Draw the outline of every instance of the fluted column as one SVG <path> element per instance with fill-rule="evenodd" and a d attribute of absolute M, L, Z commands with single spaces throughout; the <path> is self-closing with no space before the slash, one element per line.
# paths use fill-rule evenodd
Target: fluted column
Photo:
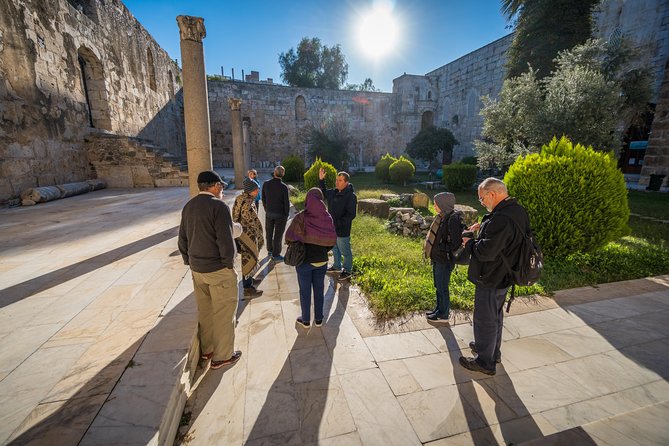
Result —
<path fill-rule="evenodd" d="M 243 135 L 241 115 L 241 106 L 242 100 L 237 98 L 229 98 L 228 101 L 231 111 L 232 138 L 233 148 L 233 156 L 235 179 L 235 186 L 238 190 L 242 188 L 242 183 L 246 173 L 245 162 L 243 150 Z"/>
<path fill-rule="evenodd" d="M 184 112 L 189 182 L 189 192 L 192 197 L 198 193 L 197 182 L 197 177 L 200 172 L 206 170 L 211 170 L 213 166 L 212 159 L 207 83 L 206 79 L 202 39 L 206 36 L 206 32 L 203 18 L 188 16 L 178 16 L 177 21 L 180 32 L 180 43 L 182 64 L 183 84 Z"/>

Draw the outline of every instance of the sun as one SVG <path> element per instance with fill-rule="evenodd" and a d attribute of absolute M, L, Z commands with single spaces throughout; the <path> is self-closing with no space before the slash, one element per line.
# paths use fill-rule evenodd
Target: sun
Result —
<path fill-rule="evenodd" d="M 357 34 L 358 44 L 362 51 L 371 57 L 378 59 L 385 55 L 395 48 L 397 43 L 398 31 L 398 26 L 390 5 L 380 4 L 376 4 L 374 7 L 362 15 L 357 25 Z"/>

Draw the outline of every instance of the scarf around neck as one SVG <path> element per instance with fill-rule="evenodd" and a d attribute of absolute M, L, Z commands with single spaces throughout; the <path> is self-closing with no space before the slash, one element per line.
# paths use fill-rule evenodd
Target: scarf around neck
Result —
<path fill-rule="evenodd" d="M 290 241 L 298 241 L 326 247 L 334 246 L 336 243 L 337 235 L 331 215 L 328 213 L 325 205 L 318 193 L 321 191 L 311 189 L 307 194 L 305 200 L 305 209 L 296 215 L 291 224 L 286 232 L 286 239 Z"/>

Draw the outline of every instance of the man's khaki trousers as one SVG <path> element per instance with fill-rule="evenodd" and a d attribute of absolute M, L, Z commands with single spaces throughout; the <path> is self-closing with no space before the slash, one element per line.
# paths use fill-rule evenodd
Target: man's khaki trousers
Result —
<path fill-rule="evenodd" d="M 199 273 L 192 271 L 193 284 L 198 310 L 199 333 L 202 354 L 207 354 L 213 352 L 212 360 L 219 361 L 226 360 L 232 357 L 235 337 L 234 330 L 238 299 L 238 279 L 237 272 L 231 268 L 227 268 L 208 273 Z"/>

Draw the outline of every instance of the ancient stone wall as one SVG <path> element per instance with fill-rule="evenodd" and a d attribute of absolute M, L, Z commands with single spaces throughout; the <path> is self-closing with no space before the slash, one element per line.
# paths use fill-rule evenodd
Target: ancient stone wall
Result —
<path fill-rule="evenodd" d="M 182 153 L 184 147 L 183 124 L 179 95 L 180 70 L 119 0 L 5 0 L 0 3 L 0 202 L 6 203 L 27 187 L 52 185 L 87 179 L 90 175 L 84 138 L 91 130 L 145 138 L 176 153 Z"/>
<path fill-rule="evenodd" d="M 255 167 L 271 167 L 290 154 L 306 157 L 306 145 L 301 136 L 311 125 L 318 126 L 327 119 L 340 119 L 346 122 L 353 141 L 351 154 L 355 157 L 352 166 L 360 165 L 361 156 L 363 165 L 374 164 L 387 151 L 400 151 L 396 140 L 397 130 L 394 126 L 393 94 L 290 87 L 271 84 L 248 83 L 233 81 L 209 81 L 208 85 L 213 157 L 214 166 L 231 167 L 233 161 L 229 98 L 238 98 L 242 100 L 241 106 L 242 120 L 249 123 L 251 165 Z"/>
<path fill-rule="evenodd" d="M 395 113 L 394 120 L 398 135 L 397 145 L 400 150 L 390 153 L 396 156 L 403 153 L 407 143 L 424 127 L 432 125 L 439 125 L 435 119 L 435 114 L 438 104 L 438 91 L 436 79 L 430 77 L 405 74 L 393 80 L 393 98 Z"/>

